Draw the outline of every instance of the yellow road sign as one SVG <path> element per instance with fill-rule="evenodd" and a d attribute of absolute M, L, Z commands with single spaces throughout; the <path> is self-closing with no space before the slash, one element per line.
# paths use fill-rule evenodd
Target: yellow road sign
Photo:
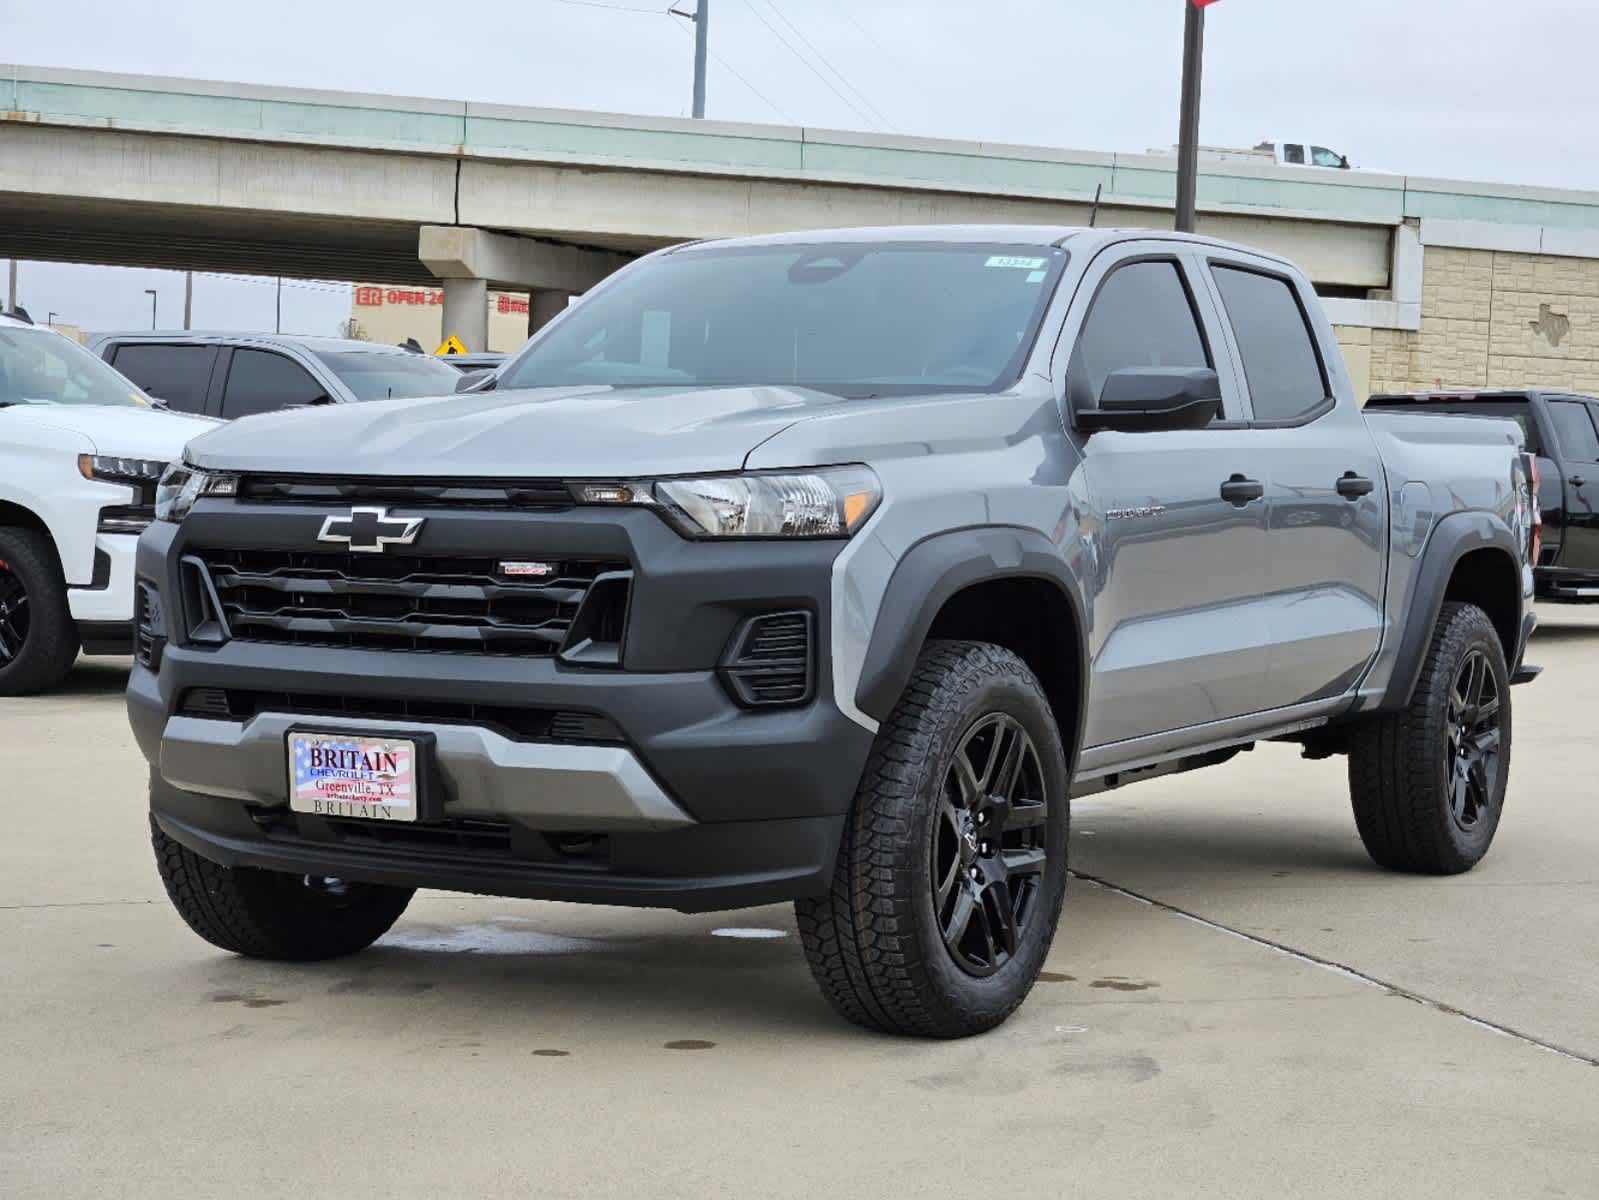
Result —
<path fill-rule="evenodd" d="M 441 356 L 467 353 L 467 348 L 458 336 L 452 333 L 436 348 L 435 355 Z"/>

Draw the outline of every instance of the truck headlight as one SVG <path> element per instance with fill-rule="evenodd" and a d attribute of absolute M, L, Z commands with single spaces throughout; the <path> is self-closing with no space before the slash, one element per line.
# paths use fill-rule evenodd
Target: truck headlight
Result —
<path fill-rule="evenodd" d="M 875 474 L 861 465 L 800 472 L 756 473 L 655 481 L 650 492 L 663 514 L 686 536 L 698 538 L 824 538 L 849 537 L 869 518 L 881 499 L 881 487 Z"/>
<path fill-rule="evenodd" d="M 117 456 L 81 454 L 78 458 L 80 473 L 89 480 L 127 484 L 139 487 L 156 483 L 169 466 L 164 461 Z"/>
<path fill-rule="evenodd" d="M 173 463 L 163 474 L 156 488 L 155 503 L 156 520 L 180 523 L 188 516 L 195 502 L 203 496 L 233 496 L 237 494 L 238 477 L 234 475 L 206 472 L 185 464 Z"/>

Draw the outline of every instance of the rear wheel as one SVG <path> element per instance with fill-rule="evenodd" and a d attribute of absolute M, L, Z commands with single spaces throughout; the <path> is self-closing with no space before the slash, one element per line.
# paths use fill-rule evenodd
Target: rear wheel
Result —
<path fill-rule="evenodd" d="M 980 642 L 933 642 L 923 651 L 906 693 L 879 732 L 845 832 L 830 893 L 796 903 L 799 926 L 812 972 L 831 1003 L 846 1018 L 872 1029 L 932 1037 L 963 1037 L 998 1026 L 1025 999 L 1051 946 L 1065 889 L 1069 803 L 1065 754 L 1048 701 L 1028 667 L 1009 650 Z"/>
<path fill-rule="evenodd" d="M 217 947 L 248 957 L 292 961 L 311 961 L 353 954 L 380 938 L 405 911 L 414 889 L 246 868 L 229 868 L 203 858 L 165 834 L 151 818 L 152 840 L 160 876 L 174 907 L 194 932 Z"/>
<path fill-rule="evenodd" d="M 0 527 L 0 696 L 28 695 L 58 686 L 70 671 L 78 653 L 78 641 L 68 608 L 65 581 L 50 539 L 31 529 Z"/>
<path fill-rule="evenodd" d="M 1427 874 L 1455 874 L 1471 869 L 1487 852 L 1501 819 L 1510 766 L 1511 718 L 1509 675 L 1503 648 L 1493 624 L 1479 607 L 1450 601 L 1443 606 L 1414 695 L 1406 709 L 1371 720 L 1355 731 L 1349 763 L 1352 804 L 1361 838 L 1374 861 L 1390 869 Z"/>

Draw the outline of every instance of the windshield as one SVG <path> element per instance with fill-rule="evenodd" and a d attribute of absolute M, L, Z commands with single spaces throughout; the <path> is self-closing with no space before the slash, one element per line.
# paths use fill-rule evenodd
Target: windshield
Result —
<path fill-rule="evenodd" d="M 100 359 L 66 337 L 48 330 L 7 326 L 0 329 L 0 406 L 19 404 L 44 405 L 92 405 L 130 407 L 146 406 L 151 402 L 133 384 Z"/>
<path fill-rule="evenodd" d="M 1008 386 L 1018 377 L 1067 254 L 1058 248 L 1029 245 L 922 243 L 839 243 L 695 249 L 661 256 L 629 271 L 581 302 L 501 372 L 501 388 L 585 385 L 650 386 L 780 385 L 805 387 L 850 397 L 941 392 L 984 392 Z"/>
<path fill-rule="evenodd" d="M 433 396 L 452 394 L 461 377 L 459 372 L 442 361 L 429 356 L 401 351 L 391 353 L 362 351 L 320 352 L 316 354 L 360 400 Z"/>

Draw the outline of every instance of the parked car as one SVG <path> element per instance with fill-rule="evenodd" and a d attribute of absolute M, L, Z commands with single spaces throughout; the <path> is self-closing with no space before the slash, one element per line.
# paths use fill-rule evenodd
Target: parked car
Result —
<path fill-rule="evenodd" d="M 215 426 L 214 422 L 160 412 L 135 386 L 66 336 L 22 320 L 0 315 L 0 697 L 43 691 L 61 682 L 79 654 L 127 654 L 132 652 L 134 555 L 137 536 L 153 519 L 154 494 L 158 478 L 190 438 Z"/>
<path fill-rule="evenodd" d="M 1535 575 L 1538 597 L 1555 602 L 1591 602 L 1599 600 L 1599 399 L 1571 393 L 1514 389 L 1436 393 L 1380 394 L 1369 398 L 1368 408 L 1457 416 L 1491 417 L 1515 420 L 1522 429 L 1528 450 L 1537 457 L 1541 519 L 1541 550 L 1536 559 Z"/>
<path fill-rule="evenodd" d="M 440 359 L 395 346 L 354 340 L 292 335 L 179 332 L 104 333 L 89 340 L 88 347 L 149 393 L 177 411 L 230 419 L 288 408 L 452 393 L 459 385 L 461 377 Z"/>
<path fill-rule="evenodd" d="M 294 416 L 265 417 L 199 438 L 163 482 L 159 520 L 139 546 L 148 621 L 127 696 L 133 729 L 149 763 L 156 862 L 176 909 L 199 935 L 234 953 L 290 961 L 350 954 L 382 936 L 418 887 L 707 911 L 792 900 L 812 973 L 841 1015 L 873 1029 L 944 1038 L 990 1029 L 1022 1003 L 1050 949 L 1066 884 L 1069 797 L 1224 761 L 1261 739 L 1299 740 L 1313 757 L 1347 753 L 1356 826 L 1374 860 L 1398 871 L 1466 871 L 1486 853 L 1500 819 L 1511 754 L 1511 683 L 1526 678 L 1534 495 L 1517 425 L 1362 411 L 1310 281 L 1286 260 L 1213 240 L 1152 232 L 1024 227 L 926 227 L 804 233 L 678 246 L 628 265 L 555 319 L 498 371 L 494 393 L 346 407 L 323 415 L 312 438 Z"/>

